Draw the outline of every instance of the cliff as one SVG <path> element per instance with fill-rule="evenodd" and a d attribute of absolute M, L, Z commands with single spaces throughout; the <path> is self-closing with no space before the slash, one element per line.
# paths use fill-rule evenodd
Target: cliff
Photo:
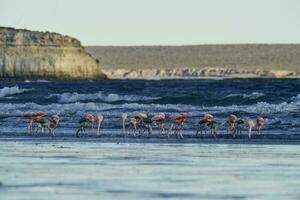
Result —
<path fill-rule="evenodd" d="M 99 59 L 104 71 L 109 78 L 118 79 L 166 79 L 189 78 L 300 78 L 300 44 L 237 44 L 235 45 L 204 45 L 182 46 L 138 46 L 124 47 L 94 46 L 86 47 L 86 50 L 94 57 Z"/>
<path fill-rule="evenodd" d="M 62 80 L 85 79 L 105 79 L 106 75 L 102 71 L 95 59 L 89 54 L 85 50 L 79 41 L 71 37 L 55 33 L 32 31 L 21 29 L 19 29 L 0 27 L 0 77 L 3 79 L 55 79 Z"/>

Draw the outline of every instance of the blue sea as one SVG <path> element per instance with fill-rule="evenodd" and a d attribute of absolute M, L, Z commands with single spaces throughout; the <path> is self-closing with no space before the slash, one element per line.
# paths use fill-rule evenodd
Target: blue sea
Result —
<path fill-rule="evenodd" d="M 41 81 L 0 82 L 0 199 L 107 199 L 280 199 L 300 199 L 300 120 L 300 80 L 255 80 L 119 80 L 97 81 Z M 143 135 L 135 137 L 124 135 L 121 129 L 120 113 L 126 113 L 130 117 L 141 112 L 151 116 L 164 111 L 167 117 L 184 112 L 189 114 L 184 126 L 184 139 L 179 139 L 174 136 L 170 138 L 159 135 L 156 128 L 150 137 Z M 33 135 L 28 134 L 27 129 L 28 121 L 21 117 L 24 112 L 35 112 L 44 110 L 48 116 L 55 114 L 60 115 L 60 123 L 56 131 L 56 136 L 52 137 L 48 133 Z M 250 118 L 254 120 L 258 117 L 264 117 L 266 124 L 261 135 L 257 135 L 255 128 L 252 141 L 247 138 L 246 130 L 234 138 L 226 133 L 225 122 L 231 113 L 245 120 Z M 104 117 L 100 137 L 95 137 L 96 130 L 89 128 L 77 139 L 75 135 L 80 118 L 89 113 L 102 113 Z M 195 137 L 196 125 L 205 113 L 211 113 L 221 125 L 216 139 L 208 134 Z"/>

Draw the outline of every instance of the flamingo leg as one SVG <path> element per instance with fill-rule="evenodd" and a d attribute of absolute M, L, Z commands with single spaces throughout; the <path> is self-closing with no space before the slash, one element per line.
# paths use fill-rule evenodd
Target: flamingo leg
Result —
<path fill-rule="evenodd" d="M 126 131 L 125 128 L 125 121 L 123 121 L 122 124 L 123 129 L 123 133 L 124 135 Z"/>
<path fill-rule="evenodd" d="M 31 134 L 31 130 L 33 121 L 31 119 L 28 125 L 28 129 L 27 127 L 28 130 L 28 133 Z"/>
<path fill-rule="evenodd" d="M 249 128 L 248 134 L 248 138 L 251 139 L 252 129 L 253 128 Z"/>
<path fill-rule="evenodd" d="M 182 140 L 183 138 L 183 124 L 184 123 L 180 124 L 179 129 L 179 135 Z"/>
<path fill-rule="evenodd" d="M 99 136 L 100 136 L 100 129 L 102 121 L 99 121 L 98 124 L 97 131 L 96 135 Z"/>
<path fill-rule="evenodd" d="M 174 126 L 174 124 L 172 123 L 168 131 L 168 135 L 171 134 L 172 134 L 172 130 Z"/>
<path fill-rule="evenodd" d="M 162 122 L 161 127 L 162 134 L 165 134 L 164 122 L 163 124 Z"/>

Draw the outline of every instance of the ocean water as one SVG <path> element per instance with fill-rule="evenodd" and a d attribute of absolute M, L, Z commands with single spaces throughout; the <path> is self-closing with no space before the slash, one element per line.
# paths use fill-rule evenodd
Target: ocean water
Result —
<path fill-rule="evenodd" d="M 262 199 L 300 199 L 300 174 L 300 80 L 209 80 L 119 81 L 81 81 L 71 82 L 42 81 L 8 82 L 0 82 L 0 199 L 99 199 Z M 145 135 L 137 137 L 123 135 L 121 130 L 120 113 L 128 113 L 129 117 L 141 112 L 152 115 L 162 112 L 169 116 L 183 112 L 189 114 L 184 129 L 184 139 L 179 139 L 174 136 L 168 138 L 159 135 L 157 130 L 149 137 Z M 23 112 L 45 111 L 49 115 L 58 114 L 61 119 L 55 138 L 47 134 L 29 135 L 27 131 L 28 121 L 22 118 Z M 224 124 L 228 116 L 233 113 L 242 119 L 261 117 L 266 119 L 263 135 L 254 134 L 253 139 L 249 140 L 245 132 L 235 138 L 227 135 Z M 87 113 L 102 113 L 104 117 L 100 138 L 95 136 L 95 129 L 87 129 L 80 139 L 75 137 L 79 119 Z M 221 125 L 216 140 L 208 134 L 195 138 L 195 126 L 205 112 L 213 114 Z"/>
<path fill-rule="evenodd" d="M 285 133 L 298 133 L 300 129 L 300 80 L 174 80 L 152 81 L 137 81 L 123 80 L 121 81 L 107 81 L 95 82 L 91 81 L 59 82 L 50 81 L 0 82 L 0 131 L 7 133 L 25 133 L 27 121 L 19 117 L 25 112 L 44 111 L 51 115 L 56 113 L 60 115 L 61 121 L 58 132 L 73 134 L 78 126 L 78 120 L 87 113 L 100 113 L 104 114 L 103 129 L 116 130 L 121 129 L 120 114 L 124 112 L 131 116 L 140 112 L 153 115 L 163 111 L 168 116 L 184 112 L 188 113 L 188 119 L 185 125 L 185 130 L 193 130 L 203 114 L 208 113 L 213 114 L 221 125 L 220 132 L 225 130 L 224 124 L 228 116 L 233 113 L 242 119 L 261 117 L 266 119 L 265 131 Z"/>
<path fill-rule="evenodd" d="M 58 132 L 73 133 L 78 125 L 78 121 L 85 113 L 100 113 L 104 114 L 103 129 L 121 129 L 120 114 L 124 112 L 131 116 L 140 112 L 153 115 L 163 111 L 168 116 L 182 112 L 188 113 L 188 118 L 185 129 L 191 131 L 204 113 L 212 113 L 218 122 L 224 124 L 228 116 L 234 112 L 240 119 L 254 118 L 259 116 L 264 117 L 266 121 L 265 130 L 276 132 L 297 133 L 300 129 L 300 80 L 175 80 L 153 81 L 136 81 L 125 80 L 121 81 L 103 81 L 99 82 L 87 81 L 66 82 L 58 81 L 50 81 L 0 82 L 0 132 L 24 132 L 27 122 L 20 117 L 24 112 L 44 111 L 51 115 L 56 113 L 60 115 L 61 121 Z M 221 126 L 221 132 L 226 127 Z"/>

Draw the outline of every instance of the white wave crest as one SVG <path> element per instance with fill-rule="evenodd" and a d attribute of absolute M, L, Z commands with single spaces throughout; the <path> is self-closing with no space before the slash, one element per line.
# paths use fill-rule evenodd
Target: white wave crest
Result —
<path fill-rule="evenodd" d="M 289 115 L 289 113 L 300 111 L 300 94 L 299 99 L 295 96 L 294 101 L 288 102 L 284 102 L 277 104 L 272 104 L 264 102 L 260 102 L 252 105 L 211 106 L 209 107 L 181 104 L 150 104 L 129 102 L 122 104 L 98 103 L 94 102 L 82 103 L 84 102 L 64 103 L 56 103 L 45 105 L 41 105 L 34 103 L 19 103 L 15 104 L 9 103 L 0 103 L 0 115 L 20 115 L 24 112 L 44 111 L 48 113 L 58 113 L 69 117 L 80 116 L 85 113 L 94 112 L 100 112 L 108 116 L 119 116 L 120 113 L 125 112 L 131 114 L 140 112 L 144 112 L 148 114 L 152 114 L 162 112 L 169 114 L 184 112 L 188 113 L 189 117 L 198 117 L 206 113 L 210 113 L 217 116 L 221 114 L 227 114 L 238 111 L 258 115 L 266 115 L 275 116 L 278 114 Z"/>
<path fill-rule="evenodd" d="M 296 97 L 292 97 L 291 100 L 295 102 L 300 102 L 300 95 L 299 93 Z"/>
<path fill-rule="evenodd" d="M 241 97 L 245 99 L 255 99 L 261 97 L 265 95 L 264 93 L 257 92 L 253 92 L 249 94 L 230 94 L 225 97 Z"/>
<path fill-rule="evenodd" d="M 81 101 L 90 100 L 95 100 L 99 99 L 105 102 L 127 101 L 131 102 L 136 101 L 145 101 L 150 100 L 161 99 L 158 97 L 150 97 L 134 95 L 120 95 L 112 93 L 110 94 L 103 94 L 102 92 L 98 92 L 91 94 L 81 94 L 74 92 L 76 93 L 68 93 L 56 94 L 52 94 L 48 96 L 49 98 L 54 97 L 58 97 L 60 103 L 68 103 Z"/>
<path fill-rule="evenodd" d="M 22 93 L 26 91 L 30 91 L 32 89 L 21 89 L 17 86 L 13 86 L 15 87 L 5 87 L 1 89 L 0 90 L 0 97 L 5 97 L 11 95 Z"/>
<path fill-rule="evenodd" d="M 73 113 L 73 114 L 78 112 L 82 113 L 89 112 L 99 112 L 106 111 L 111 114 L 118 111 L 127 112 L 137 112 L 156 113 L 160 112 L 173 113 L 186 112 L 192 115 L 197 115 L 208 112 L 213 114 L 218 113 L 230 113 L 240 111 L 248 113 L 259 114 L 267 114 L 286 113 L 298 111 L 300 110 L 300 102 L 293 102 L 289 103 L 285 102 L 278 104 L 271 104 L 264 102 L 260 102 L 256 104 L 250 105 L 243 105 L 239 106 L 235 105 L 229 106 L 218 106 L 208 107 L 198 106 L 179 104 L 149 104 L 129 103 L 125 103 L 120 105 L 105 103 L 100 103 L 90 102 L 88 103 L 77 102 L 73 103 L 69 103 L 63 104 L 57 103 L 45 105 L 40 105 L 35 103 L 15 104 L 0 103 L 0 114 L 9 114 L 14 113 L 19 114 L 28 111 L 43 111 L 57 113 Z"/>

